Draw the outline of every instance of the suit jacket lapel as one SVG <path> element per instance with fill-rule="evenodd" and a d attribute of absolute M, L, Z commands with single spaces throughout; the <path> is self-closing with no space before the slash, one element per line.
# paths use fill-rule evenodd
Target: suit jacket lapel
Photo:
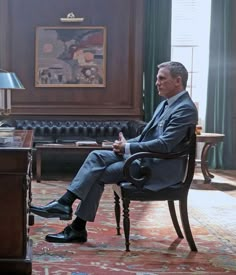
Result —
<path fill-rule="evenodd" d="M 167 110 L 165 110 L 162 114 L 161 111 L 157 113 L 161 115 L 159 117 L 157 116 L 158 119 L 155 119 L 153 125 L 152 123 L 151 128 L 155 127 L 161 119 L 162 120 L 163 120 L 170 115 L 175 107 L 176 106 L 182 103 L 184 99 L 185 98 L 190 96 L 188 95 L 190 94 L 186 93 L 181 96 L 174 102 L 169 106 Z M 163 104 L 162 107 L 164 104 L 163 102 Z"/>
<path fill-rule="evenodd" d="M 151 129 L 157 122 L 159 117 L 163 110 L 165 103 L 165 101 L 164 101 L 158 105 L 154 113 L 152 118 L 148 123 L 144 129 L 140 137 L 140 141 L 141 141 L 149 129 Z"/>
<path fill-rule="evenodd" d="M 143 131 L 140 137 L 139 141 L 141 141 L 149 130 L 152 128 L 157 126 L 157 125 L 161 118 L 162 120 L 170 115 L 177 104 L 178 105 L 182 103 L 185 98 L 189 97 L 189 94 L 187 93 L 185 93 L 177 99 L 173 104 L 171 104 L 165 112 L 161 114 L 163 107 L 165 103 L 164 102 L 166 101 L 164 101 L 158 105 L 151 120 L 146 126 Z"/>

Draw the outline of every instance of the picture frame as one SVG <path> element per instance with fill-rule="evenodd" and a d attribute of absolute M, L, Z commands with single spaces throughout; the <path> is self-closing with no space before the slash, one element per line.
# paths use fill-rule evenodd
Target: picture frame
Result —
<path fill-rule="evenodd" d="M 98 26 L 93 27 L 45 27 L 41 26 L 36 28 L 35 65 L 35 87 L 106 87 L 106 28 Z"/>

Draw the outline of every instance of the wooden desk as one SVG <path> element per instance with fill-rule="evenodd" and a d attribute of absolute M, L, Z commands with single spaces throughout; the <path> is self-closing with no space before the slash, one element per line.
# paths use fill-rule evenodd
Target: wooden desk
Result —
<path fill-rule="evenodd" d="M 214 146 L 218 143 L 223 141 L 224 137 L 224 134 L 210 133 L 202 133 L 201 135 L 197 135 L 197 142 L 201 143 L 205 143 L 204 144 L 201 154 L 201 158 L 200 162 L 201 166 L 201 170 L 203 174 L 205 182 L 208 183 L 210 183 L 212 178 L 214 178 L 214 175 L 211 174 L 208 169 L 208 163 L 207 159 L 209 150 L 212 146 Z"/>
<path fill-rule="evenodd" d="M 29 239 L 29 205 L 31 201 L 31 177 L 32 149 L 33 131 L 14 131 L 14 141 L 8 145 L 0 146 L 0 218 L 1 222 L 0 231 L 0 274 L 31 274 L 32 270 L 32 243 Z"/>

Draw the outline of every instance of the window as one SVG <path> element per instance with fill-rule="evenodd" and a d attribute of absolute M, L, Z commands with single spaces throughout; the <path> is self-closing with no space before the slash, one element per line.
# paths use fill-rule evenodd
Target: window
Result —
<path fill-rule="evenodd" d="M 204 127 L 206 104 L 207 85 L 208 73 L 209 51 L 210 16 L 211 0 L 174 0 L 172 3 L 172 17 L 171 52 L 171 59 L 183 63 L 186 67 L 189 73 L 189 78 L 187 86 L 187 90 L 198 107 L 199 113 L 199 123 Z"/>

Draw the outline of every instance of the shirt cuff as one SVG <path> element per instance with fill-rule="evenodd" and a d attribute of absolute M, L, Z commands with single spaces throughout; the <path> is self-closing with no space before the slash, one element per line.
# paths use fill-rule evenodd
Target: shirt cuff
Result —
<path fill-rule="evenodd" d="M 125 145 L 125 152 L 124 156 L 127 157 L 129 157 L 131 154 L 130 149 L 130 145 L 131 144 L 127 143 Z"/>

